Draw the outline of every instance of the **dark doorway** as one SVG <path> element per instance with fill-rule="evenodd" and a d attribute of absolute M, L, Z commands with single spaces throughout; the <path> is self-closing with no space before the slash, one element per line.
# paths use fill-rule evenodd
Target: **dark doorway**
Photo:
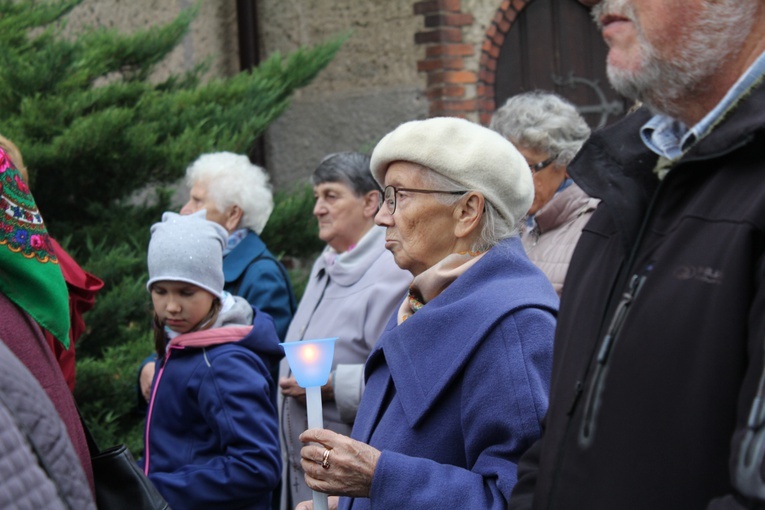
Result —
<path fill-rule="evenodd" d="M 598 128 L 622 117 L 630 104 L 612 89 L 606 76 L 605 63 L 607 48 L 592 20 L 588 9 L 575 0 L 532 0 L 520 12 L 506 35 L 498 56 L 495 83 L 495 103 L 498 108 L 512 95 L 537 89 L 553 91 L 575 103 L 592 128 Z"/>

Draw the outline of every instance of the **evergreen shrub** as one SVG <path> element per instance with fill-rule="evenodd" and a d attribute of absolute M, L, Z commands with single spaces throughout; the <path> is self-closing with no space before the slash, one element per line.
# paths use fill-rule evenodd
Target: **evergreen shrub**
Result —
<path fill-rule="evenodd" d="M 204 65 L 160 81 L 153 77 L 158 64 L 181 42 L 197 12 L 197 7 L 183 12 L 172 22 L 128 34 L 97 27 L 66 37 L 61 34 L 68 15 L 82 0 L 0 0 L 0 111 L 4 112 L 0 132 L 19 146 L 30 173 L 30 186 L 49 230 L 84 268 L 106 282 L 96 299 L 96 306 L 84 317 L 89 328 L 77 344 L 78 374 L 75 397 L 98 442 L 106 446 L 126 441 L 136 454 L 140 454 L 142 418 L 135 413 L 137 368 L 142 358 L 153 349 L 150 337 L 150 300 L 146 289 L 146 251 L 150 226 L 169 205 L 170 192 L 165 188 L 182 177 L 187 165 L 202 153 L 223 150 L 247 154 L 258 136 L 287 108 L 292 92 L 308 84 L 331 60 L 347 36 L 283 56 L 275 52 L 252 71 L 203 81 Z M 268 226 L 269 246 L 275 254 L 300 259 L 316 247 L 316 232 L 304 190 L 298 189 L 294 195 L 278 195 L 272 226 Z M 136 205 L 135 195 L 150 188 L 149 201 Z"/>

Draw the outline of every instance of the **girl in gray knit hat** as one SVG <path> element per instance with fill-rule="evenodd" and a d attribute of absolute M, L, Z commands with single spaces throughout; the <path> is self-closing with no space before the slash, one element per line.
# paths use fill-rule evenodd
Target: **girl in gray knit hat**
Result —
<path fill-rule="evenodd" d="M 140 464 L 172 508 L 238 508 L 269 509 L 272 492 L 280 479 L 281 463 L 278 439 L 277 413 L 273 402 L 276 388 L 269 369 L 283 356 L 272 318 L 240 298 L 223 291 L 222 252 L 227 235 L 221 226 L 204 218 L 205 211 L 189 216 L 166 212 L 161 223 L 154 224 L 148 251 L 149 289 L 154 309 L 155 342 L 159 358 L 151 392 L 145 432 L 145 457 Z"/>

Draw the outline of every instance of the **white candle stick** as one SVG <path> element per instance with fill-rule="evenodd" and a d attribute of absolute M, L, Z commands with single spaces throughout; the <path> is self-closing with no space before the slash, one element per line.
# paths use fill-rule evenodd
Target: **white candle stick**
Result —
<path fill-rule="evenodd" d="M 323 428 L 323 417 L 322 406 L 321 387 L 312 386 L 306 388 L 306 396 L 308 428 Z M 328 510 L 328 498 L 326 494 L 317 491 L 313 491 L 313 504 L 314 510 Z"/>

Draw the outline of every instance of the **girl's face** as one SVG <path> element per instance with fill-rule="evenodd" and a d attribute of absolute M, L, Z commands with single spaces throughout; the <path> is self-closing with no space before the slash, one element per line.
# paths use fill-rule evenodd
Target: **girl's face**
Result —
<path fill-rule="evenodd" d="M 175 281 L 158 281 L 151 286 L 151 294 L 154 310 L 161 323 L 173 331 L 179 333 L 189 332 L 203 320 L 211 310 L 215 296 L 209 292 L 193 284 Z"/>

